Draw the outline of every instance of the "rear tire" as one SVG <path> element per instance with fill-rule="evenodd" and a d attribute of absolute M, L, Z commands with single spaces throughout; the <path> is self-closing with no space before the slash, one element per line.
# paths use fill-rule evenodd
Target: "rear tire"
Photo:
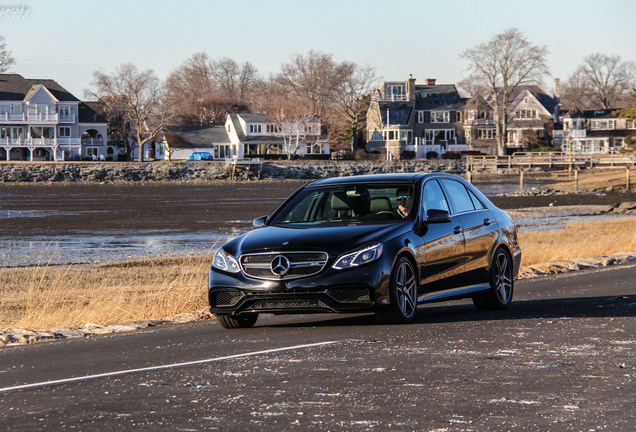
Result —
<path fill-rule="evenodd" d="M 498 248 L 495 253 L 491 267 L 490 278 L 490 289 L 473 297 L 473 304 L 480 310 L 499 310 L 507 308 L 512 300 L 514 288 L 514 280 L 512 274 L 512 262 L 508 253 L 504 248 Z"/>
<path fill-rule="evenodd" d="M 228 329 L 245 328 L 249 328 L 253 327 L 256 322 L 258 318 L 258 313 L 250 313 L 236 316 L 226 315 L 216 315 L 216 320 L 223 328 Z"/>
<path fill-rule="evenodd" d="M 382 324 L 405 324 L 410 322 L 415 318 L 417 306 L 417 300 L 418 282 L 414 268 L 410 260 L 402 255 L 398 260 L 391 275 L 389 289 L 390 303 L 388 307 L 376 311 L 376 318 Z"/>

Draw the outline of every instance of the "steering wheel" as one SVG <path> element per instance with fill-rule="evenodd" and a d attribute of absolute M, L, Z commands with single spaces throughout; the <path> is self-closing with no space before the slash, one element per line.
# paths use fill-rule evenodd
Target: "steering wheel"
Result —
<path fill-rule="evenodd" d="M 394 219 L 398 219 L 400 218 L 399 215 L 392 211 L 388 211 L 384 210 L 386 211 L 381 211 L 376 213 L 376 215 L 380 216 L 381 215 L 387 215 L 392 216 L 390 217 Z"/>

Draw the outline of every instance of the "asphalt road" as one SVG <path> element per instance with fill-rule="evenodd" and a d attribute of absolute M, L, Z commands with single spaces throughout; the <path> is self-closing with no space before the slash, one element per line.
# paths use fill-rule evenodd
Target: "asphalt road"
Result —
<path fill-rule="evenodd" d="M 227 331 L 210 321 L 168 326 L 130 334 L 119 334 L 0 349 L 0 429 L 15 431 L 50 430 L 277 430 L 516 431 L 627 431 L 636 429 L 636 265 L 517 282 L 513 306 L 500 313 L 477 312 L 469 302 L 439 303 L 422 307 L 414 324 L 402 326 L 378 326 L 371 315 L 304 315 L 260 318 L 254 329 Z"/>

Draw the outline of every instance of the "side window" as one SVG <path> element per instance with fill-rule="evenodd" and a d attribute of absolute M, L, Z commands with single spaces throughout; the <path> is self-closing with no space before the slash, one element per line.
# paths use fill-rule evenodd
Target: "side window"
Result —
<path fill-rule="evenodd" d="M 432 209 L 449 211 L 449 207 L 444 194 L 439 183 L 435 180 L 431 180 L 426 183 L 423 190 L 423 196 L 422 205 L 425 216 L 428 210 Z"/>
<path fill-rule="evenodd" d="M 451 203 L 455 213 L 461 213 L 474 210 L 475 208 L 466 188 L 460 182 L 447 179 L 440 179 L 443 185 L 448 194 Z"/>
<path fill-rule="evenodd" d="M 479 210 L 483 210 L 487 208 L 484 205 L 468 187 L 467 189 L 468 191 L 471 199 L 474 205 L 475 209 Z"/>

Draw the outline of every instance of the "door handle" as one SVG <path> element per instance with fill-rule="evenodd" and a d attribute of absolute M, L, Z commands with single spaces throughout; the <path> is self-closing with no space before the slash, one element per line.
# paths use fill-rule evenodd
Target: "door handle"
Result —
<path fill-rule="evenodd" d="M 461 233 L 462 231 L 462 229 L 460 225 L 458 225 L 454 227 L 454 233 L 457 234 Z"/>
<path fill-rule="evenodd" d="M 486 217 L 483 222 L 485 226 L 486 225 L 487 226 L 488 224 L 489 226 L 491 222 L 488 217 Z"/>

